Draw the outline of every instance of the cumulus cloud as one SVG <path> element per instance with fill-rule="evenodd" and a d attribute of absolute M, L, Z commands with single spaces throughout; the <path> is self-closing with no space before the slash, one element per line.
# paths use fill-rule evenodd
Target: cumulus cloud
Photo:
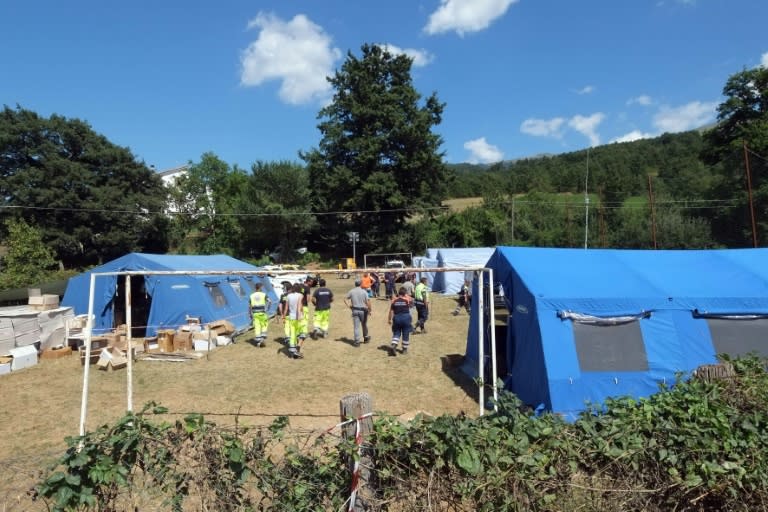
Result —
<path fill-rule="evenodd" d="M 566 119 L 559 117 L 548 119 L 549 120 L 532 118 L 525 120 L 521 125 L 520 132 L 534 136 L 539 136 L 560 138 L 562 136 L 561 129 Z"/>
<path fill-rule="evenodd" d="M 332 46 L 332 38 L 319 26 L 301 13 L 289 21 L 285 21 L 271 14 L 260 13 L 248 23 L 248 29 L 255 28 L 259 30 L 258 37 L 241 53 L 241 84 L 245 86 L 258 86 L 270 80 L 280 80 L 279 98 L 286 103 L 297 104 L 326 100 L 330 93 L 331 88 L 325 77 L 333 74 L 334 66 L 341 56 L 341 50 Z"/>
<path fill-rule="evenodd" d="M 644 106 L 649 106 L 654 102 L 650 96 L 644 94 L 627 100 L 627 105 L 631 105 L 636 104 Z"/>
<path fill-rule="evenodd" d="M 471 140 L 464 143 L 464 148 L 470 152 L 469 163 L 477 164 L 478 163 L 494 163 L 503 160 L 503 152 L 499 150 L 496 146 L 490 144 L 486 141 L 485 136 L 477 139 Z"/>
<path fill-rule="evenodd" d="M 432 54 L 422 49 L 410 49 L 412 48 L 403 49 L 391 44 L 379 44 L 378 46 L 392 55 L 406 55 L 412 59 L 414 67 L 422 67 L 431 63 L 434 58 Z"/>
<path fill-rule="evenodd" d="M 577 94 L 582 95 L 589 94 L 595 91 L 595 87 L 591 85 L 588 85 L 576 91 Z"/>
<path fill-rule="evenodd" d="M 711 121 L 715 118 L 717 102 L 706 102 L 694 101 L 678 107 L 662 106 L 654 117 L 653 124 L 661 133 L 666 132 L 680 132 L 697 128 Z"/>
<path fill-rule="evenodd" d="M 638 140 L 656 137 L 656 134 L 645 132 L 638 130 L 634 130 L 619 137 L 613 139 L 609 142 L 613 143 L 630 142 Z"/>
<path fill-rule="evenodd" d="M 575 115 L 568 122 L 568 126 L 578 132 L 587 137 L 590 141 L 591 146 L 595 146 L 600 144 L 600 137 L 597 133 L 597 128 L 601 122 L 605 119 L 605 115 L 600 112 L 587 116 Z"/>
<path fill-rule="evenodd" d="M 504 15 L 510 6 L 519 0 L 440 0 L 440 7 L 431 14 L 428 22 L 424 29 L 426 33 L 432 35 L 452 31 L 456 31 L 461 37 L 466 33 L 477 32 L 485 29 L 496 19 Z"/>
<path fill-rule="evenodd" d="M 761 57 L 761 65 L 764 67 L 768 68 L 768 52 L 764 53 L 763 53 Z"/>

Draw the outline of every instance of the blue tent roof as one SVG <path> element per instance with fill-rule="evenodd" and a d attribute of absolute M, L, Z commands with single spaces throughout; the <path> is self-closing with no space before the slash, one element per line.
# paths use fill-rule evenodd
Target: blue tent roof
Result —
<path fill-rule="evenodd" d="M 272 300 L 271 314 L 275 313 L 278 300 L 268 279 L 260 276 L 229 275 L 146 275 L 144 279 L 143 291 L 151 300 L 151 306 L 146 319 L 147 335 L 154 335 L 158 329 L 175 328 L 185 324 L 187 316 L 200 317 L 205 322 L 220 320 L 229 320 L 239 329 L 246 329 L 251 323 L 248 313 L 248 302 L 255 283 L 259 281 Z M 164 255 L 131 253 L 70 279 L 62 301 L 63 305 L 73 307 L 76 314 L 87 314 L 91 273 L 130 271 L 255 271 L 259 268 L 226 255 Z M 116 276 L 102 276 L 96 278 L 94 299 L 95 331 L 106 331 L 114 327 L 115 302 L 121 300 L 123 289 L 118 289 Z M 132 288 L 132 295 L 143 292 Z"/>
<path fill-rule="evenodd" d="M 584 408 L 586 401 L 601 402 L 607 397 L 618 395 L 646 396 L 657 391 L 659 383 L 674 381 L 676 372 L 690 372 L 700 365 L 715 363 L 718 351 L 740 356 L 746 346 L 742 341 L 722 339 L 724 334 L 713 335 L 714 326 L 706 315 L 768 315 L 768 249 L 659 251 L 498 247 L 486 266 L 494 270 L 494 282 L 502 284 L 510 316 L 505 340 L 497 340 L 507 370 L 506 385 L 524 401 L 533 406 L 541 405 L 571 417 Z M 611 336 L 609 328 L 589 327 L 567 316 L 565 312 L 602 317 L 640 315 L 638 321 Z M 467 347 L 467 370 L 477 372 L 477 311 L 473 312 Z M 739 328 L 761 329 L 768 326 L 760 321 L 738 324 Z M 638 360 L 631 363 L 620 360 L 635 349 Z M 758 342 L 750 347 L 768 353 L 768 328 L 765 347 Z"/>

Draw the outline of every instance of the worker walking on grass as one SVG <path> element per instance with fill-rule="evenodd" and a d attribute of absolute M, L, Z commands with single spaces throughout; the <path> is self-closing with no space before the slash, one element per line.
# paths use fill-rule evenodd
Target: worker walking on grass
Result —
<path fill-rule="evenodd" d="M 390 304 L 388 319 L 388 323 L 392 326 L 392 337 L 388 352 L 390 356 L 395 356 L 398 343 L 402 343 L 401 350 L 402 354 L 407 354 L 409 346 L 409 337 L 412 329 L 411 302 L 412 300 L 407 293 L 405 288 L 401 287 L 398 292 L 398 295 L 393 298 Z"/>
<path fill-rule="evenodd" d="M 364 343 L 370 342 L 367 323 L 368 317 L 372 314 L 370 298 L 367 291 L 361 286 L 362 281 L 359 277 L 355 282 L 355 288 L 349 291 L 344 299 L 346 305 L 352 310 L 354 346 L 360 346 L 361 338 Z"/>
<path fill-rule="evenodd" d="M 283 332 L 284 336 L 281 341 L 285 344 L 288 344 L 290 337 L 290 323 L 285 320 L 288 313 L 287 298 L 292 291 L 292 284 L 286 281 L 282 283 L 283 287 L 283 292 L 280 297 L 278 308 L 278 313 L 276 316 L 283 322 Z"/>
<path fill-rule="evenodd" d="M 428 319 L 429 307 L 429 291 L 427 285 L 427 277 L 422 277 L 418 284 L 415 286 L 413 295 L 417 313 L 417 317 L 416 328 L 420 328 L 422 333 L 426 333 L 425 323 Z"/>
<path fill-rule="evenodd" d="M 301 330 L 301 324 L 303 316 L 303 297 L 301 284 L 297 283 L 292 286 L 291 292 L 286 298 L 286 306 L 284 313 L 283 320 L 289 322 L 289 326 L 290 332 L 288 344 L 289 350 L 289 357 L 296 359 L 304 357 L 300 352 L 301 347 L 298 342 L 298 338 Z"/>
<path fill-rule="evenodd" d="M 299 336 L 300 341 L 304 341 L 309 335 L 309 306 L 311 291 L 311 279 L 307 276 L 303 284 L 299 284 L 301 292 L 303 296 L 302 305 L 302 310 L 303 314 Z"/>
<path fill-rule="evenodd" d="M 259 282 L 255 284 L 255 291 L 250 295 L 249 302 L 249 311 L 252 316 L 254 335 L 254 340 L 256 346 L 263 347 L 267 335 L 268 325 L 268 319 L 267 312 L 272 303 L 268 296 L 262 289 L 262 283 Z"/>
<path fill-rule="evenodd" d="M 333 293 L 330 289 L 326 287 L 326 280 L 321 278 L 318 283 L 319 287 L 314 292 L 311 300 L 314 306 L 314 317 L 313 322 L 314 324 L 313 337 L 322 336 L 324 339 L 328 334 L 330 318 L 330 310 L 333 299 Z"/>
<path fill-rule="evenodd" d="M 471 297 L 470 282 L 469 280 L 465 280 L 458 293 L 458 303 L 456 307 L 452 313 L 455 316 L 459 314 L 461 308 L 465 308 L 466 311 L 469 315 L 470 311 L 470 303 Z"/>

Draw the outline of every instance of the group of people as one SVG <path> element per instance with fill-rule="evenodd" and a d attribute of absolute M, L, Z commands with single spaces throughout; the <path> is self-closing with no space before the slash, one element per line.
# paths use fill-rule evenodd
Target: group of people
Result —
<path fill-rule="evenodd" d="M 326 285 L 325 279 L 319 279 L 317 289 L 312 293 L 311 281 L 308 277 L 303 283 L 296 283 L 286 288 L 279 300 L 277 318 L 282 320 L 284 327 L 284 341 L 287 345 L 289 357 L 296 359 L 302 358 L 301 348 L 307 337 L 324 338 L 328 335 L 330 323 L 330 309 L 334 298 L 333 293 Z M 422 277 L 417 283 L 415 275 L 409 275 L 396 292 L 389 295 L 389 280 L 387 296 L 389 300 L 388 323 L 391 327 L 392 336 L 388 349 L 389 356 L 395 356 L 399 345 L 401 354 L 408 354 L 411 333 L 426 333 L 426 323 L 429 317 L 430 303 L 430 291 L 427 284 L 427 277 Z M 368 319 L 373 313 L 371 298 L 375 297 L 372 289 L 374 280 L 368 272 L 355 280 L 355 286 L 345 296 L 344 303 L 350 309 L 353 322 L 353 345 L 357 347 L 372 340 L 368 330 Z M 272 302 L 262 288 L 261 283 L 257 283 L 249 301 L 249 312 L 253 319 L 254 341 L 255 346 L 263 347 L 266 339 L 269 319 L 267 314 Z M 459 302 L 453 314 L 457 315 L 462 307 L 469 311 L 470 292 L 469 281 L 465 281 L 459 293 Z M 313 331 L 309 330 L 309 303 L 314 306 Z M 412 314 L 416 310 L 416 320 L 414 324 Z M 394 276 L 391 283 L 394 288 Z"/>

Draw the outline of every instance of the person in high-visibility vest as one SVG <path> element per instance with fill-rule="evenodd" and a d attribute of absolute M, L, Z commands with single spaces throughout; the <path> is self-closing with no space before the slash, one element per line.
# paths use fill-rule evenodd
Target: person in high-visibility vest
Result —
<path fill-rule="evenodd" d="M 416 328 L 421 327 L 421 333 L 426 333 L 425 323 L 428 319 L 429 305 L 429 291 L 427 285 L 427 277 L 422 277 L 414 289 L 414 295 L 413 297 L 417 312 L 417 317 Z"/>
<path fill-rule="evenodd" d="M 303 316 L 303 297 L 301 284 L 296 283 L 292 288 L 286 299 L 286 306 L 283 312 L 283 320 L 289 322 L 290 330 L 290 337 L 288 343 L 288 355 L 293 359 L 304 358 L 300 351 L 301 347 L 298 342 L 299 334 L 301 330 L 301 324 Z"/>
<path fill-rule="evenodd" d="M 258 347 L 263 347 L 267 335 L 268 325 L 268 319 L 267 312 L 272 303 L 266 293 L 262 291 L 262 283 L 256 283 L 254 292 L 250 295 L 249 302 L 249 311 L 252 316 L 254 333 L 254 341 Z"/>
<path fill-rule="evenodd" d="M 286 345 L 287 345 L 290 339 L 290 323 L 284 320 L 288 313 L 287 296 L 291 293 L 292 283 L 285 281 L 283 283 L 283 292 L 279 299 L 278 310 L 276 317 L 283 321 L 284 336 L 281 341 Z"/>

